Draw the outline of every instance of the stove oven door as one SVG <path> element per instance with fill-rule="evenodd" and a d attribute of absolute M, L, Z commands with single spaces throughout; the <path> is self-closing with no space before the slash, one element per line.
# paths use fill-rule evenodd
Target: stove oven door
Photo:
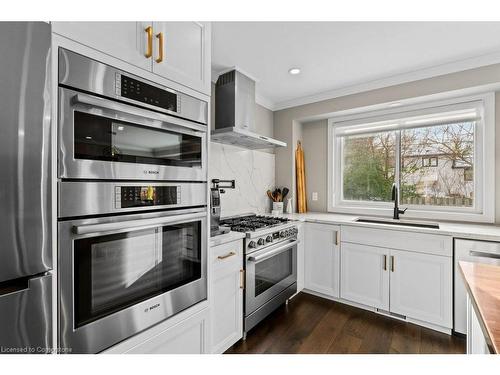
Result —
<path fill-rule="evenodd" d="M 290 241 L 266 248 L 246 255 L 246 274 L 245 315 L 247 316 L 297 281 L 297 240 Z"/>

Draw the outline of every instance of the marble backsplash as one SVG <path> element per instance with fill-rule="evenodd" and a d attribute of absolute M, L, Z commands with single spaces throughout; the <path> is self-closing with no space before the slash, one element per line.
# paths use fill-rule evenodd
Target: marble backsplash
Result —
<path fill-rule="evenodd" d="M 246 213 L 269 213 L 271 208 L 271 202 L 266 193 L 267 190 L 274 188 L 275 180 L 275 155 L 270 153 L 245 149 L 229 145 L 210 142 L 209 159 L 209 179 L 217 178 L 222 179 L 236 179 L 236 189 L 225 189 L 225 194 L 221 194 L 221 217 L 231 216 Z"/>

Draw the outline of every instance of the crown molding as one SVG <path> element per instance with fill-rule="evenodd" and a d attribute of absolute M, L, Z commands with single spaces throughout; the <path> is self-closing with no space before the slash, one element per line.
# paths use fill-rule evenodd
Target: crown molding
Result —
<path fill-rule="evenodd" d="M 367 82 L 348 86 L 319 93 L 279 102 L 275 102 L 264 96 L 256 93 L 256 103 L 272 111 L 277 111 L 345 96 L 406 83 L 448 74 L 500 63 L 500 51 L 494 53 L 488 54 L 422 69 L 417 70 Z M 222 71 L 212 70 L 212 82 L 215 83 L 219 75 L 230 70 L 235 69 L 239 70 L 248 76 L 248 74 L 237 67 L 233 67 Z"/>
<path fill-rule="evenodd" d="M 448 74 L 500 63 L 500 51 L 495 53 L 487 54 L 450 63 L 443 64 L 428 68 L 418 70 L 360 84 L 348 86 L 312 95 L 289 100 L 275 103 L 272 110 L 276 111 L 299 106 L 318 102 L 344 96 L 363 92 L 429 78 Z"/>

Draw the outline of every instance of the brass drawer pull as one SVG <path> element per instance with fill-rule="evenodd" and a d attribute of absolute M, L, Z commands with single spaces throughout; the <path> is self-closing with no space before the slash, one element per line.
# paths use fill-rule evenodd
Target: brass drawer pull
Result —
<path fill-rule="evenodd" d="M 145 30 L 145 31 L 147 34 L 147 50 L 144 57 L 149 58 L 152 56 L 153 52 L 153 30 L 151 26 L 148 26 Z"/>
<path fill-rule="evenodd" d="M 391 256 L 391 270 L 393 273 L 395 269 L 395 265 L 394 256 Z"/>
<path fill-rule="evenodd" d="M 384 254 L 383 257 L 384 258 L 383 261 L 384 262 L 383 269 L 385 272 L 387 269 L 387 255 Z"/>
<path fill-rule="evenodd" d="M 335 245 L 339 245 L 340 243 L 340 231 L 336 231 L 335 240 Z"/>
<path fill-rule="evenodd" d="M 219 261 L 220 260 L 223 260 L 232 256 L 236 255 L 236 252 L 230 251 L 232 252 L 227 253 L 229 254 L 218 256 Z"/>

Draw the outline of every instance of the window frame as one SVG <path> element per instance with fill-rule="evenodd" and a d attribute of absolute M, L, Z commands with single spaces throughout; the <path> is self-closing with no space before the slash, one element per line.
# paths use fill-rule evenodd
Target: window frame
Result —
<path fill-rule="evenodd" d="M 482 107 L 481 119 L 476 122 L 474 137 L 474 207 L 459 207 L 412 205 L 402 205 L 409 208 L 404 217 L 408 218 L 459 221 L 486 222 L 494 222 L 495 206 L 495 177 L 493 173 L 485 172 L 495 170 L 495 92 L 489 92 L 465 97 L 451 97 L 447 99 L 436 101 L 427 101 L 423 97 L 421 102 L 411 99 L 412 104 L 402 105 L 395 108 L 371 111 L 360 109 L 356 112 L 345 115 L 340 112 L 331 114 L 328 121 L 328 212 L 343 213 L 367 216 L 391 216 L 394 206 L 393 202 L 350 201 L 341 199 L 343 192 L 342 138 L 335 135 L 336 128 L 365 123 L 407 117 L 409 112 L 413 115 L 442 112 L 478 101 Z M 399 184 L 400 157 L 396 157 L 396 178 Z M 395 148 L 400 149 L 399 142 Z"/>

